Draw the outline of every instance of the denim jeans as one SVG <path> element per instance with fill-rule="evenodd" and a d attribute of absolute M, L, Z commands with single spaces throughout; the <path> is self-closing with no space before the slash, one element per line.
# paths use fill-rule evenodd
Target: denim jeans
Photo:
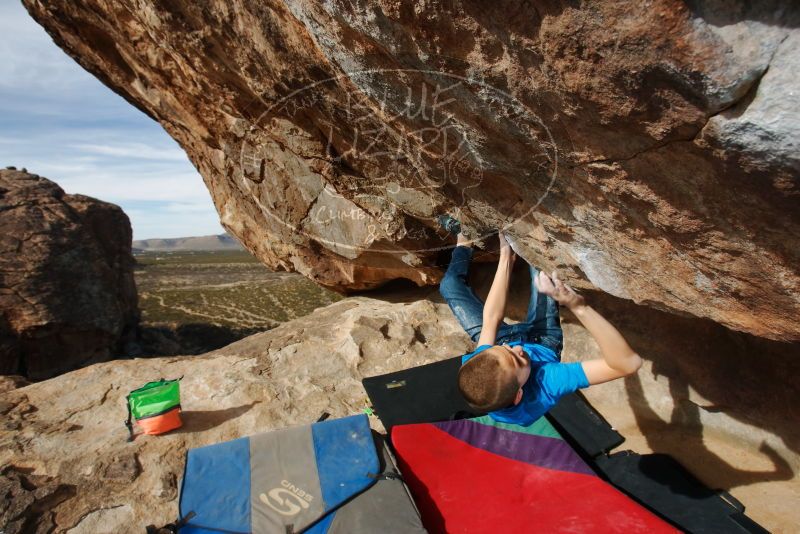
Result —
<path fill-rule="evenodd" d="M 563 335 L 560 323 L 558 303 L 549 296 L 540 295 L 533 282 L 539 270 L 529 265 L 531 276 L 531 295 L 525 321 L 517 324 L 510 325 L 503 321 L 499 327 L 495 344 L 508 343 L 518 341 L 536 343 L 552 349 L 560 359 L 563 342 Z M 472 248 L 459 246 L 453 249 L 450 263 L 438 289 L 464 330 L 475 341 L 479 340 L 483 319 L 483 304 L 468 284 L 467 276 L 473 253 Z"/>

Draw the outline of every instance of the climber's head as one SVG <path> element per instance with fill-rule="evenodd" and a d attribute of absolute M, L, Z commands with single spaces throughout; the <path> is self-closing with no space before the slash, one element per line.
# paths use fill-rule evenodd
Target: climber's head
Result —
<path fill-rule="evenodd" d="M 519 403 L 522 398 L 522 387 L 529 378 L 531 370 L 530 360 L 519 345 L 512 347 L 505 345 L 496 345 L 484 350 L 473 357 L 462 366 L 458 375 L 458 386 L 464 398 L 473 409 L 485 412 L 496 411 Z"/>

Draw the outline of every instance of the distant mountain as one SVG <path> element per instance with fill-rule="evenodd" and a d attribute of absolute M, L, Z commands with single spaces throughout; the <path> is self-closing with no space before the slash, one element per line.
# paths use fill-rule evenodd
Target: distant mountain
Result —
<path fill-rule="evenodd" d="M 244 250 L 238 241 L 228 234 L 226 233 L 217 235 L 176 238 L 157 238 L 133 241 L 133 245 L 134 251 L 189 251 Z"/>

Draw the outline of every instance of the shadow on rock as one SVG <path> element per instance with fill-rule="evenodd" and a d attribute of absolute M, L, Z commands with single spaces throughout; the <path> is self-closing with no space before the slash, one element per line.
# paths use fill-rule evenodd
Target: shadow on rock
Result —
<path fill-rule="evenodd" d="M 641 375 L 626 378 L 625 384 L 628 400 L 642 434 L 653 451 L 668 453 L 685 463 L 690 469 L 716 486 L 729 488 L 761 482 L 793 479 L 794 471 L 788 460 L 765 442 L 758 448 L 772 468 L 751 470 L 734 467 L 705 447 L 703 418 L 715 413 L 721 413 L 755 429 L 762 429 L 779 437 L 788 451 L 800 454 L 800 429 L 797 425 L 800 389 L 795 377 L 800 376 L 800 343 L 784 343 L 730 330 L 707 319 L 679 316 L 629 302 L 603 293 L 586 292 L 587 300 L 618 328 L 637 352 L 652 363 L 652 374 L 668 379 L 673 408 L 669 421 L 660 418 L 645 396 Z M 735 446 L 736 432 L 749 432 L 745 429 L 731 432 L 726 440 Z"/>
<path fill-rule="evenodd" d="M 432 297 L 434 293 L 438 294 L 436 287 L 426 286 L 418 286 L 410 280 L 401 278 L 390 281 L 378 288 L 369 290 L 352 292 L 352 296 L 363 296 L 393 303 L 409 303 Z"/>
<path fill-rule="evenodd" d="M 625 378 L 625 384 L 638 426 L 651 449 L 682 459 L 690 464 L 692 472 L 713 474 L 713 485 L 727 489 L 755 483 L 793 479 L 794 473 L 788 462 L 776 451 L 765 442 L 761 444 L 759 451 L 767 457 L 772 465 L 772 469 L 762 470 L 750 470 L 737 468 L 724 460 L 707 448 L 704 441 L 700 412 L 701 408 L 687 398 L 689 393 L 687 385 L 670 380 L 670 392 L 675 400 L 674 408 L 669 421 L 662 420 L 649 404 L 644 394 L 640 377 L 635 375 Z"/>
<path fill-rule="evenodd" d="M 212 429 L 230 420 L 236 419 L 250 410 L 262 401 L 254 401 L 249 404 L 220 410 L 197 411 L 197 410 L 181 412 L 183 424 L 180 428 L 174 431 L 174 433 L 203 432 Z"/>
<path fill-rule="evenodd" d="M 58 478 L 33 474 L 33 469 L 11 466 L 5 466 L 0 473 L 0 493 L 5 497 L 0 503 L 0 524 L 2 528 L 0 532 L 15 533 L 42 532 L 52 532 L 56 525 L 54 509 L 63 502 L 72 498 L 78 493 L 74 485 L 59 483 Z"/>
<path fill-rule="evenodd" d="M 671 423 L 689 428 L 700 425 L 700 410 L 712 413 L 721 412 L 745 424 L 766 430 L 780 437 L 788 449 L 800 454 L 800 428 L 796 423 L 799 417 L 800 384 L 795 380 L 800 374 L 800 343 L 784 343 L 730 330 L 707 319 L 679 316 L 639 305 L 601 293 L 586 292 L 587 300 L 618 328 L 637 352 L 652 363 L 652 372 L 669 380 L 670 393 L 677 408 Z M 634 383 L 625 383 L 637 417 L 648 418 L 653 412 L 646 403 L 641 403 Z M 701 407 L 689 399 L 690 389 L 703 399 Z"/>
<path fill-rule="evenodd" d="M 251 335 L 264 331 L 262 328 L 236 328 L 203 323 L 193 323 L 174 326 L 168 325 L 149 325 L 140 327 L 138 346 L 132 348 L 128 351 L 130 356 L 160 356 L 195 355 L 216 350 Z"/>

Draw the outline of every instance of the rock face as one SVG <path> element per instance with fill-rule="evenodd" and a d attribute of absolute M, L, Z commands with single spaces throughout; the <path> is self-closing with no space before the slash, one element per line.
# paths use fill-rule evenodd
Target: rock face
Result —
<path fill-rule="evenodd" d="M 520 254 L 539 265 L 565 268 L 574 284 L 658 308 L 710 318 L 728 327 L 775 339 L 800 339 L 798 146 L 800 119 L 796 103 L 800 9 L 794 2 L 729 0 L 706 2 L 659 0 L 645 3 L 540 1 L 509 5 L 458 1 L 445 4 L 380 0 L 356 3 L 271 0 L 257 3 L 203 2 L 22 0 L 32 15 L 65 51 L 96 76 L 158 122 L 184 147 L 210 190 L 224 226 L 270 267 L 299 271 L 322 284 L 344 290 L 373 287 L 396 277 L 426 284 L 438 281 L 437 251 L 452 242 L 436 232 L 435 215 L 454 211 L 477 235 L 500 226 L 516 237 Z"/>
<path fill-rule="evenodd" d="M 0 524 L 8 525 L 6 534 L 17 534 L 16 525 L 73 533 L 139 532 L 147 523 L 164 524 L 176 518 L 178 490 L 186 449 L 279 428 L 313 422 L 325 411 L 337 417 L 359 413 L 369 404 L 360 379 L 457 355 L 472 347 L 445 304 L 414 295 L 415 303 L 393 302 L 362 297 L 348 298 L 204 356 L 144 359 L 100 363 L 42 382 L 0 393 L 0 495 L 15 496 L 13 507 L 0 498 Z M 726 487 L 747 506 L 747 513 L 773 532 L 793 532 L 800 519 L 796 503 L 800 465 L 800 435 L 796 424 L 798 360 L 787 356 L 792 346 L 731 332 L 708 321 L 705 325 L 621 302 L 605 302 L 593 296 L 596 305 L 617 309 L 613 319 L 648 360 L 637 377 L 586 389 L 593 403 L 628 440 L 623 447 L 645 452 L 653 449 L 671 453 L 712 487 Z M 162 436 L 139 436 L 131 443 L 126 442 L 124 397 L 128 391 L 154 378 L 184 376 L 181 387 L 184 427 Z M 597 357 L 597 348 L 582 328 L 565 317 L 565 361 Z M 751 351 L 770 361 L 769 384 L 747 376 L 755 371 Z M 663 350 L 647 350 L 655 330 L 664 337 Z M 373 427 L 381 431 L 380 422 L 372 416 Z"/>
<path fill-rule="evenodd" d="M 122 345 L 134 334 L 138 318 L 137 300 L 131 251 L 131 228 L 128 218 L 118 206 L 80 195 L 67 195 L 56 183 L 41 177 L 12 169 L 0 170 L 0 374 L 21 374 L 34 379 L 47 378 L 92 362 L 102 361 L 120 353 Z"/>
<path fill-rule="evenodd" d="M 11 528 L 33 514 L 44 524 L 55 517 L 56 532 L 96 534 L 142 531 L 148 523 L 164 524 L 176 518 L 178 489 L 186 449 L 282 427 L 313 422 L 325 411 L 337 417 L 360 412 L 368 403 L 359 378 L 403 368 L 466 351 L 468 342 L 445 305 L 422 301 L 411 304 L 392 304 L 360 297 L 337 303 L 204 356 L 118 361 L 98 364 L 29 386 L 0 394 L 0 469 L 14 466 L 0 490 L 0 502 L 5 503 L 5 495 L 26 494 L 18 488 L 20 477 L 37 475 L 50 492 L 62 487 L 70 489 L 74 498 L 36 509 L 34 495 L 0 512 L 0 525 L 9 525 L 6 534 L 22 532 Z M 128 391 L 159 377 L 184 377 L 181 383 L 184 427 L 163 436 L 138 436 L 131 444 L 126 441 L 124 398 Z"/>

